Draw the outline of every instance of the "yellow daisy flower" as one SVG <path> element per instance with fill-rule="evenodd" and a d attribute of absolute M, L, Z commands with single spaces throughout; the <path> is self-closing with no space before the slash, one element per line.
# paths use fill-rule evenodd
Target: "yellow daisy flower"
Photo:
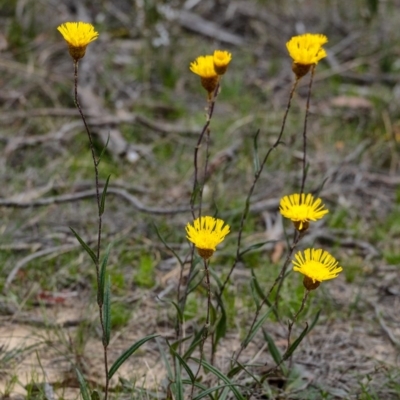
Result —
<path fill-rule="evenodd" d="M 216 219 L 210 216 L 204 216 L 194 220 L 193 227 L 189 222 L 186 227 L 187 239 L 195 245 L 200 256 L 206 260 L 211 257 L 215 250 L 217 245 L 223 241 L 226 235 L 230 232 L 230 227 L 226 224 L 224 227 L 224 221 L 220 219 Z"/>
<path fill-rule="evenodd" d="M 205 56 L 199 56 L 195 61 L 190 64 L 190 70 L 194 73 L 200 76 L 202 86 L 206 89 L 210 96 L 216 88 L 219 80 L 219 77 L 215 70 L 214 65 L 214 57 L 211 55 L 207 55 Z"/>
<path fill-rule="evenodd" d="M 307 33 L 302 35 L 292 37 L 286 44 L 286 46 L 290 56 L 293 60 L 292 70 L 296 75 L 299 78 L 307 74 L 311 66 L 316 64 L 323 58 L 327 56 L 326 52 L 321 46 L 329 41 L 326 36 L 321 34 L 313 34 Z"/>
<path fill-rule="evenodd" d="M 298 231 L 305 231 L 309 226 L 309 221 L 315 221 L 321 218 L 330 211 L 323 208 L 325 207 L 320 198 L 315 199 L 311 194 L 303 194 L 293 194 L 289 196 L 284 196 L 280 201 L 280 213 L 286 218 L 291 219 Z"/>
<path fill-rule="evenodd" d="M 338 261 L 327 252 L 321 249 L 309 249 L 304 250 L 304 254 L 300 251 L 295 254 L 295 260 L 292 261 L 293 266 L 293 270 L 301 273 L 305 276 L 303 282 L 306 289 L 311 290 L 317 288 L 322 281 L 336 278 L 343 269 L 342 267 L 338 266 Z"/>
<path fill-rule="evenodd" d="M 84 22 L 67 22 L 62 24 L 57 28 L 67 43 L 69 48 L 69 52 L 72 58 L 76 61 L 84 57 L 87 45 L 98 38 L 98 32 L 94 28 L 92 24 Z"/>
<path fill-rule="evenodd" d="M 215 50 L 213 56 L 214 69 L 218 75 L 223 75 L 226 71 L 229 64 L 232 58 L 232 57 L 231 53 L 227 52 L 228 51 Z"/>

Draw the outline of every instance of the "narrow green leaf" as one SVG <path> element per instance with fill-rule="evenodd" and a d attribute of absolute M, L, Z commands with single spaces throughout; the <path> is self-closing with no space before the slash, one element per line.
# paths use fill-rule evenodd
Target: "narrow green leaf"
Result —
<path fill-rule="evenodd" d="M 110 250 L 112 246 L 111 242 L 107 247 L 104 257 L 101 263 L 100 270 L 98 286 L 97 293 L 97 300 L 100 307 L 103 305 L 104 297 L 105 280 L 106 268 L 108 262 Z"/>
<path fill-rule="evenodd" d="M 100 206 L 99 214 L 101 215 L 104 213 L 105 203 L 107 191 L 108 186 L 111 175 L 109 175 L 106 180 L 101 197 Z"/>
<path fill-rule="evenodd" d="M 216 352 L 218 344 L 221 339 L 225 337 L 227 329 L 227 317 L 225 308 L 222 299 L 219 297 L 217 297 L 217 300 L 220 307 L 221 312 L 221 316 L 218 321 L 215 328 L 215 340 L 213 344 L 213 351 Z"/>
<path fill-rule="evenodd" d="M 200 393 L 195 397 L 194 396 L 193 400 L 199 400 L 203 398 L 220 389 L 221 389 L 231 386 L 227 384 L 222 384 L 224 385 L 215 386 L 207 389 Z M 212 395 L 211 398 L 212 399 L 213 399 Z"/>
<path fill-rule="evenodd" d="M 254 171 L 256 176 L 258 174 L 260 169 L 260 165 L 258 153 L 258 138 L 260 131 L 261 130 L 258 130 L 255 135 L 253 141 L 253 157 Z"/>
<path fill-rule="evenodd" d="M 102 158 L 108 146 L 110 137 L 110 134 L 108 134 L 106 143 L 105 144 L 101 152 L 97 161 L 97 166 L 99 165 Z"/>
<path fill-rule="evenodd" d="M 167 353 L 165 350 L 165 346 L 161 344 L 159 338 L 156 338 L 156 342 L 159 349 L 160 354 L 163 361 L 166 369 L 167 371 L 167 377 L 170 382 L 173 382 L 174 380 L 174 373 L 171 366 L 170 359 L 167 355 Z M 168 397 L 169 396 L 165 397 L 168 398 Z"/>
<path fill-rule="evenodd" d="M 195 377 L 191 369 L 185 361 L 175 350 L 167 341 L 171 354 L 175 357 L 186 371 L 190 379 L 191 383 L 195 382 Z"/>
<path fill-rule="evenodd" d="M 282 360 L 282 356 L 278 348 L 277 348 L 273 339 L 270 335 L 263 330 L 265 340 L 267 341 L 268 347 L 271 354 L 276 364 L 279 364 Z"/>
<path fill-rule="evenodd" d="M 206 386 L 200 382 L 196 381 L 194 384 L 194 386 L 204 391 L 207 390 L 207 386 Z M 188 385 L 192 385 L 192 382 L 190 380 L 184 379 L 182 380 L 183 384 Z M 211 399 L 213 399 L 212 395 L 211 397 L 210 395 Z"/>
<path fill-rule="evenodd" d="M 256 287 L 255 278 L 253 278 L 250 280 L 250 284 L 251 292 L 252 296 L 257 309 L 260 307 L 260 303 L 258 293 Z"/>
<path fill-rule="evenodd" d="M 265 241 L 254 244 L 250 246 L 244 250 L 239 253 L 239 257 L 241 257 L 248 252 L 252 250 L 254 250 L 260 248 L 266 244 L 270 243 L 274 243 L 277 241 L 275 240 L 267 240 L 269 241 Z"/>
<path fill-rule="evenodd" d="M 308 332 L 308 325 L 306 322 L 306 326 L 305 328 L 296 340 L 293 342 L 285 353 L 283 357 L 285 360 L 288 359 L 299 345 Z"/>
<path fill-rule="evenodd" d="M 277 365 L 280 365 L 282 371 L 285 377 L 288 373 L 286 366 L 282 363 L 282 356 L 273 339 L 268 333 L 267 334 L 263 328 L 263 334 L 266 341 L 271 355 Z"/>
<path fill-rule="evenodd" d="M 215 367 L 204 360 L 200 360 L 196 358 L 192 358 L 195 362 L 200 363 L 210 372 L 227 384 L 227 385 L 238 400 L 245 400 L 245 399 L 237 389 L 236 386 L 240 386 L 238 384 L 234 384 L 230 379 Z"/>
<path fill-rule="evenodd" d="M 166 300 L 158 298 L 157 298 L 159 301 L 172 304 L 175 308 L 177 312 L 177 316 L 180 323 L 182 324 L 183 322 L 183 314 L 181 310 L 178 305 L 177 305 L 175 301 L 170 300 Z"/>
<path fill-rule="evenodd" d="M 272 310 L 274 314 L 278 321 L 280 319 L 277 311 L 275 307 L 274 308 L 272 304 L 270 301 L 265 295 L 262 289 L 259 284 L 258 280 L 254 272 L 254 269 L 251 270 L 254 286 L 257 292 L 260 297 L 265 303 L 268 307 L 272 308 Z"/>
<path fill-rule="evenodd" d="M 98 391 L 97 390 L 93 390 L 93 392 L 91 394 L 91 400 L 100 400 L 100 396 Z"/>
<path fill-rule="evenodd" d="M 268 317 L 272 309 L 272 307 L 270 307 L 255 324 L 253 327 L 252 331 L 249 334 L 247 338 L 243 344 L 245 348 L 246 347 L 247 347 L 254 337 L 259 329 L 260 329 Z"/>
<path fill-rule="evenodd" d="M 202 284 L 203 280 L 203 276 L 199 276 L 201 277 L 196 281 L 195 280 L 198 276 L 200 274 L 200 270 L 196 269 L 198 270 L 194 271 L 191 277 L 187 283 L 187 288 L 188 286 L 187 292 L 187 296 L 198 288 L 198 286 Z"/>
<path fill-rule="evenodd" d="M 192 337 L 192 335 L 190 335 L 176 341 L 171 344 L 167 341 L 169 347 L 170 346 L 174 351 L 178 351 L 177 350 L 180 344 L 185 342 L 191 339 Z M 172 352 L 171 354 L 173 355 Z"/>
<path fill-rule="evenodd" d="M 177 252 L 171 247 L 168 245 L 161 235 L 156 225 L 153 222 L 153 226 L 158 237 L 167 249 L 173 253 L 173 254 L 177 259 L 181 268 L 183 265 L 183 263 Z"/>
<path fill-rule="evenodd" d="M 111 285 L 110 276 L 108 276 L 107 285 L 106 283 L 104 294 L 103 314 L 104 322 L 104 326 L 105 330 L 103 336 L 103 345 L 108 346 L 110 340 L 111 324 Z"/>
<path fill-rule="evenodd" d="M 91 249 L 76 232 L 73 228 L 70 227 L 70 229 L 77 239 L 81 245 L 90 256 L 95 264 L 96 265 L 98 264 L 98 260 L 96 255 L 95 254 Z"/>
<path fill-rule="evenodd" d="M 312 322 L 309 327 L 308 332 L 309 332 L 313 329 L 317 322 L 318 322 L 321 311 L 321 310 L 322 309 L 318 310 Z"/>
<path fill-rule="evenodd" d="M 216 282 L 219 289 L 221 289 L 222 285 L 222 282 L 220 278 L 213 268 L 209 265 L 208 268 L 209 271 L 211 276 L 215 281 Z"/>
<path fill-rule="evenodd" d="M 185 360 L 187 360 L 191 355 L 196 348 L 201 342 L 203 340 L 204 328 L 204 326 L 202 329 L 198 331 L 194 337 L 192 342 L 187 350 L 182 357 Z"/>
<path fill-rule="evenodd" d="M 145 343 L 150 340 L 160 335 L 156 334 L 152 334 L 141 339 L 119 356 L 110 369 L 108 373 L 108 378 L 111 379 L 112 377 L 122 364 L 139 348 Z"/>
<path fill-rule="evenodd" d="M 75 368 L 75 373 L 76 371 L 77 377 L 79 382 L 80 390 L 83 400 L 91 400 L 90 396 L 90 392 L 84 377 L 81 373 L 78 368 Z"/>
<path fill-rule="evenodd" d="M 181 367 L 180 369 L 181 364 L 178 359 L 178 362 L 175 363 L 175 372 L 176 370 L 175 377 L 175 389 L 176 389 L 174 398 L 175 397 L 178 400 L 184 400 L 184 396 L 183 389 L 181 373 Z"/>

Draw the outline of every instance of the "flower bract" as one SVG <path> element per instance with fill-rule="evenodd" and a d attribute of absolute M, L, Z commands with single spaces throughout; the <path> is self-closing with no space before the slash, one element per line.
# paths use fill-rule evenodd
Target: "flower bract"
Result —
<path fill-rule="evenodd" d="M 321 46 L 329 41 L 326 36 L 321 34 L 313 34 L 308 33 L 301 35 L 292 37 L 286 44 L 286 46 L 290 56 L 293 60 L 293 64 L 292 69 L 299 79 L 307 73 L 311 66 L 316 64 L 323 58 L 327 56 L 326 52 Z"/>
<path fill-rule="evenodd" d="M 82 58 L 85 54 L 86 48 L 88 44 L 98 38 L 98 33 L 92 24 L 84 22 L 67 22 L 62 24 L 57 28 L 64 38 L 68 45 L 70 54 L 72 58 L 76 61 Z"/>
<path fill-rule="evenodd" d="M 225 237 L 230 231 L 229 225 L 225 224 L 223 220 L 208 216 L 203 216 L 194 220 L 193 224 L 192 226 L 189 222 L 186 227 L 187 239 L 193 243 L 197 249 L 200 256 L 207 260 L 213 254 L 216 249 L 216 246 L 223 241 Z"/>
<path fill-rule="evenodd" d="M 338 266 L 338 261 L 331 255 L 328 252 L 321 249 L 312 249 L 311 248 L 304 250 L 304 254 L 301 250 L 295 254 L 295 260 L 292 261 L 294 271 L 297 271 L 305 275 L 304 283 L 307 289 L 311 290 L 316 287 L 310 287 L 313 283 L 315 284 L 323 281 L 332 279 L 337 277 L 339 273 L 343 270 L 342 267 Z M 306 285 L 308 283 L 308 288 Z"/>
<path fill-rule="evenodd" d="M 232 58 L 232 54 L 227 51 L 217 50 L 215 50 L 213 56 L 214 69 L 218 75 L 222 75 L 225 73 Z"/>
<path fill-rule="evenodd" d="M 322 218 L 326 214 L 329 212 L 325 207 L 320 198 L 315 199 L 311 194 L 303 194 L 293 194 L 288 196 L 284 196 L 280 201 L 280 213 L 286 218 L 292 220 L 297 230 L 302 231 L 307 229 L 309 221 L 315 221 Z"/>

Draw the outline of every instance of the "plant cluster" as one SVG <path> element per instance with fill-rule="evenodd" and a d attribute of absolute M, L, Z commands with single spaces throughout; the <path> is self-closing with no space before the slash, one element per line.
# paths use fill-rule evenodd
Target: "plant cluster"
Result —
<path fill-rule="evenodd" d="M 175 341 L 165 340 L 164 344 L 169 350 L 168 357 L 164 354 L 169 385 L 163 398 L 174 399 L 228 398 L 249 399 L 268 392 L 268 378 L 279 372 L 288 377 L 291 357 L 302 341 L 317 322 L 318 314 L 293 341 L 292 336 L 294 327 L 307 302 L 310 292 L 318 288 L 321 282 L 335 278 L 342 270 L 337 260 L 324 249 L 309 248 L 295 252 L 301 240 L 311 227 L 311 223 L 324 217 L 328 212 L 318 193 L 305 193 L 305 186 L 307 175 L 307 124 L 313 79 L 317 63 L 327 55 L 323 45 L 328 41 L 325 35 L 307 33 L 290 39 L 287 43 L 287 49 L 293 61 L 294 82 L 289 94 L 288 101 L 277 140 L 260 161 L 257 150 L 257 134 L 254 141 L 254 179 L 248 190 L 238 229 L 234 231 L 231 226 L 216 214 L 210 215 L 209 206 L 203 202 L 203 193 L 209 158 L 211 126 L 215 105 L 222 86 L 222 79 L 232 60 L 232 55 L 226 50 L 215 50 L 212 55 L 199 56 L 190 65 L 190 70 L 200 77 L 201 84 L 207 93 L 206 123 L 199 135 L 193 158 L 194 177 L 190 203 L 192 218 L 186 225 L 187 238 L 191 245 L 190 250 L 184 258 L 177 252 L 159 235 L 166 247 L 173 252 L 181 268 L 181 275 L 175 300 L 169 300 L 176 310 Z M 243 249 L 242 241 L 252 195 L 272 151 L 282 144 L 286 120 L 298 82 L 310 72 L 310 78 L 304 121 L 302 175 L 298 193 L 282 196 L 279 209 L 282 216 L 293 222 L 293 238 L 288 240 L 287 253 L 279 272 L 269 288 L 262 287 L 253 271 L 250 283 L 256 309 L 251 323 L 239 348 L 232 355 L 228 370 L 222 370 L 216 365 L 215 356 L 220 342 L 227 332 L 226 312 L 225 308 L 226 292 L 232 274 L 244 254 L 265 243 Z M 68 45 L 69 52 L 74 62 L 75 92 L 75 102 L 85 126 L 88 137 L 94 169 L 98 220 L 97 244 L 94 250 L 71 228 L 77 239 L 92 259 L 96 270 L 98 312 L 102 335 L 105 383 L 103 396 L 105 400 L 110 396 L 110 380 L 126 360 L 141 346 L 159 335 L 151 334 L 142 338 L 125 351 L 110 365 L 108 350 L 111 334 L 111 285 L 107 265 L 111 244 L 104 254 L 100 254 L 102 235 L 102 218 L 105 208 L 109 176 L 103 188 L 99 186 L 98 171 L 101 158 L 106 148 L 97 156 L 93 142 L 93 138 L 79 103 L 78 88 L 78 64 L 90 42 L 97 39 L 98 34 L 91 24 L 80 22 L 66 22 L 58 28 Z M 267 321 L 272 315 L 282 323 L 280 291 L 290 272 L 290 263 L 294 270 L 303 274 L 304 293 L 301 305 L 287 324 L 287 343 L 284 352 L 279 351 L 274 340 L 268 332 Z M 203 286 L 204 281 L 207 298 L 204 325 L 190 336 L 185 331 L 185 313 L 189 296 Z M 242 353 L 261 331 L 275 364 L 258 372 L 254 372 L 252 363 L 242 360 Z M 236 237 L 236 250 L 230 270 L 224 280 L 212 267 L 211 262 L 218 247 L 228 235 Z M 86 400 L 94 397 L 94 389 L 89 387 L 82 373 L 77 369 L 82 396 Z M 208 385 L 204 376 L 211 373 L 213 385 Z M 204 172 L 200 173 L 200 157 L 203 157 Z M 244 375 L 250 379 L 242 382 L 239 377 Z M 185 270 L 189 274 L 184 278 Z"/>

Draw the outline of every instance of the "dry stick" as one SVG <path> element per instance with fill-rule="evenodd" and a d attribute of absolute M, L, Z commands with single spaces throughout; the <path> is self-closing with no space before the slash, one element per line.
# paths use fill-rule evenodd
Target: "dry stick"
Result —
<path fill-rule="evenodd" d="M 87 198 L 91 198 L 96 194 L 96 190 L 85 190 L 80 192 L 36 199 L 29 201 L 22 201 L 11 199 L 0 199 L 0 207 L 26 208 L 35 207 L 41 207 L 50 205 L 83 200 Z M 161 215 L 184 213 L 191 210 L 188 206 L 176 208 L 168 208 L 163 206 L 159 207 L 152 207 L 144 205 L 137 197 L 131 194 L 126 190 L 108 186 L 107 195 L 113 195 L 118 196 L 124 199 L 140 212 Z"/>
<path fill-rule="evenodd" d="M 301 195 L 304 191 L 304 189 L 306 178 L 306 164 L 307 156 L 306 158 L 307 152 L 307 126 L 309 111 L 310 102 L 312 85 L 315 71 L 315 63 L 311 68 L 311 74 L 309 83 L 308 92 L 304 122 L 303 133 L 303 150 L 302 173 L 302 179 L 300 191 L 300 197 L 301 199 Z"/>
<path fill-rule="evenodd" d="M 281 129 L 277 139 L 273 145 L 268 151 L 263 160 L 260 166 L 258 171 L 256 171 L 254 179 L 251 187 L 249 191 L 246 199 L 245 206 L 241 219 L 238 235 L 236 256 L 232 266 L 222 286 L 218 295 L 222 297 L 224 290 L 230 279 L 231 275 L 239 260 L 240 256 L 240 250 L 243 230 L 244 228 L 244 224 L 247 218 L 250 206 L 250 199 L 254 191 L 257 182 L 260 177 L 264 167 L 271 153 L 281 142 L 285 126 L 288 113 L 289 112 L 293 95 L 299 81 L 297 77 L 291 89 L 287 105 L 283 119 Z"/>
<path fill-rule="evenodd" d="M 98 211 L 98 227 L 97 244 L 95 268 L 96 268 L 97 290 L 100 290 L 100 268 L 99 264 L 102 228 L 102 217 L 98 170 L 98 161 L 96 158 L 92 137 L 90 131 L 78 100 L 78 61 L 74 60 L 74 85 L 75 103 L 83 122 L 88 136 L 95 174 L 95 180 L 96 196 Z M 105 377 L 105 389 L 104 400 L 107 400 L 109 387 L 108 366 L 108 359 L 107 348 L 108 344 L 105 343 L 105 340 L 102 340 L 104 357 Z M 98 298 L 99 317 L 102 330 L 103 338 L 106 337 L 103 312 L 103 305 L 100 301 L 100 296 L 97 296 Z"/>

